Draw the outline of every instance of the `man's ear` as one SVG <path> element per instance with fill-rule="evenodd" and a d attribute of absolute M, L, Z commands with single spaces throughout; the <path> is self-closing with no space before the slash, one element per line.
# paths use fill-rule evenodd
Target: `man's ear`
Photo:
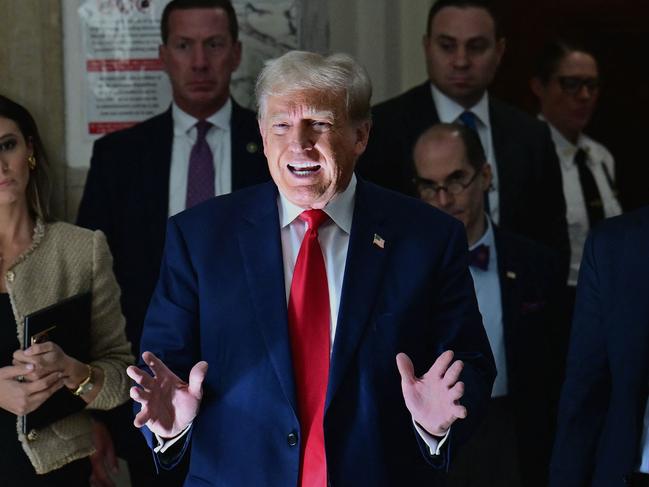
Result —
<path fill-rule="evenodd" d="M 488 191 L 491 186 L 493 179 L 492 169 L 490 164 L 486 163 L 483 166 L 481 170 L 482 174 L 482 191 Z"/>
<path fill-rule="evenodd" d="M 365 151 L 368 141 L 371 128 L 371 122 L 369 119 L 358 124 L 355 130 L 356 138 L 355 147 L 357 156 L 359 156 Z"/>
<path fill-rule="evenodd" d="M 538 77 L 535 77 L 531 78 L 529 83 L 531 91 L 532 91 L 537 98 L 541 99 L 543 95 L 544 91 L 544 86 L 540 79 Z"/>

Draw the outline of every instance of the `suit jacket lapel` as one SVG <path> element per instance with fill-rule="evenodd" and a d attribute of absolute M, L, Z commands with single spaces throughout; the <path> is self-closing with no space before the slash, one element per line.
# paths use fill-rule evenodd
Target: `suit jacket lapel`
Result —
<path fill-rule="evenodd" d="M 231 177 L 232 191 L 268 180 L 268 170 L 262 155 L 263 149 L 257 127 L 254 126 L 255 121 L 246 120 L 243 108 L 232 99 L 231 132 Z"/>
<path fill-rule="evenodd" d="M 380 199 L 370 197 L 372 187 L 358 178 L 354 215 L 348 249 L 336 331 L 330 367 L 329 381 L 325 409 L 329 406 L 339 387 L 370 318 L 383 275 L 387 255 L 390 250 L 391 232 L 385 224 L 382 212 L 372 203 L 380 204 Z M 374 243 L 375 235 L 384 241 L 384 249 Z"/>
<path fill-rule="evenodd" d="M 239 244 L 244 264 L 244 268 L 249 287 L 256 316 L 272 364 L 287 399 L 297 413 L 294 379 L 288 331 L 288 324 L 282 251 L 277 201 L 277 188 L 272 182 L 264 185 L 258 197 L 254 198 L 246 208 L 242 208 L 243 221 L 239 235 Z"/>

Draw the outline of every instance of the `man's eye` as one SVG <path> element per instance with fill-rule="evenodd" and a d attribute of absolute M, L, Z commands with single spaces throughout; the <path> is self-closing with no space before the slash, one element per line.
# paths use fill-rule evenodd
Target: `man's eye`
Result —
<path fill-rule="evenodd" d="M 215 40 L 208 42 L 207 46 L 211 49 L 220 49 L 220 48 L 224 47 L 224 43 L 222 41 L 218 41 Z"/>
<path fill-rule="evenodd" d="M 329 122 L 317 121 L 313 121 L 311 125 L 315 130 L 320 131 L 324 131 L 330 128 L 331 124 Z"/>
<path fill-rule="evenodd" d="M 188 43 L 184 42 L 179 42 L 174 46 L 179 50 L 186 50 L 188 47 Z"/>
<path fill-rule="evenodd" d="M 282 122 L 272 123 L 272 128 L 274 132 L 278 133 L 279 132 L 284 132 L 289 129 L 287 128 L 290 126 L 286 123 Z"/>
<path fill-rule="evenodd" d="M 477 42 L 470 43 L 468 44 L 467 49 L 470 53 L 480 54 L 486 51 L 489 45 L 489 43 L 485 41 L 475 41 Z"/>
<path fill-rule="evenodd" d="M 15 148 L 17 144 L 16 140 L 11 139 L 4 142 L 0 143 L 0 152 L 8 151 L 13 149 Z"/>
<path fill-rule="evenodd" d="M 455 48 L 455 44 L 450 42 L 445 42 L 443 41 L 438 43 L 439 48 L 443 51 L 448 52 L 452 52 Z"/>

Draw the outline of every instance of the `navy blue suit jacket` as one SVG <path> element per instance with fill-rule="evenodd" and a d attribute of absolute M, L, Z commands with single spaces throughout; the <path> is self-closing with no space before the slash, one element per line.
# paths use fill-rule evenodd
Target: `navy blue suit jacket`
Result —
<path fill-rule="evenodd" d="M 157 281 L 164 243 L 169 203 L 169 183 L 173 134 L 173 123 L 171 109 L 130 128 L 109 134 L 95 141 L 91 163 L 77 219 L 78 225 L 92 229 L 99 229 L 104 232 L 114 258 L 114 270 L 122 291 L 121 302 L 126 321 L 127 335 L 137 355 L 144 316 Z M 270 179 L 255 115 L 232 100 L 231 135 L 232 191 Z"/>
<path fill-rule="evenodd" d="M 335 340 L 333 346 L 324 422 L 329 478 L 332 485 L 433 485 L 438 471 L 426 462 L 444 468 L 451 450 L 474 429 L 488 400 L 495 372 L 493 360 L 481 321 L 467 264 L 467 242 L 462 224 L 425 204 L 359 180 Z M 286 440 L 291 432 L 300 436 L 288 333 L 287 314 L 276 185 L 267 183 L 207 202 L 170 219 L 160 277 L 147 314 L 142 339 L 142 350 L 151 350 L 186 381 L 191 367 L 201 359 L 209 363 L 201 409 L 192 426 L 190 471 L 185 485 L 250 485 L 285 486 L 298 484 L 299 447 Z M 418 374 L 426 372 L 440 353 L 451 348 L 466 365 L 461 378 L 467 386 L 463 401 L 469 412 L 468 419 L 454 423 L 445 455 L 432 457 L 417 434 L 403 400 L 395 356 L 402 351 L 410 354 Z M 375 233 L 385 239 L 385 249 L 372 244 Z M 143 428 L 150 443 L 151 433 Z"/>
<path fill-rule="evenodd" d="M 649 394 L 649 277 L 649 207 L 605 221 L 587 239 L 581 264 L 566 375 L 560 402 L 558 429 L 551 466 L 551 486 L 556 487 L 616 487 L 625 485 L 623 477 L 637 469 L 645 408 Z"/>

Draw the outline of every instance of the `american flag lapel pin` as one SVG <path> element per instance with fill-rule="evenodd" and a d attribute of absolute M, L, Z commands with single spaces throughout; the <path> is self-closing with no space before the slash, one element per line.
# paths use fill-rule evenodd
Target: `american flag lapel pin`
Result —
<path fill-rule="evenodd" d="M 381 249 L 384 249 L 385 245 L 385 240 L 379 235 L 375 233 L 373 237 L 373 244 Z"/>

